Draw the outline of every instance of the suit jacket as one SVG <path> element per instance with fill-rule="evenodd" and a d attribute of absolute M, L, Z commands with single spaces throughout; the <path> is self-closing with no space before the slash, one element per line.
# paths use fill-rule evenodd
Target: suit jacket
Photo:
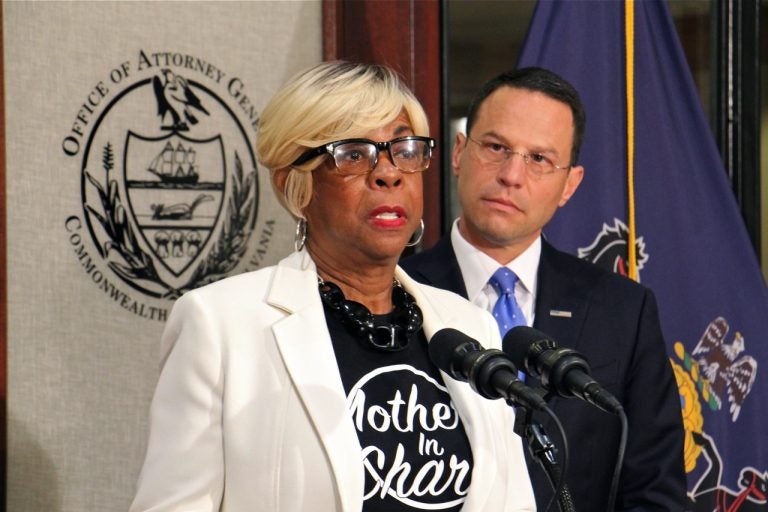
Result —
<path fill-rule="evenodd" d="M 286 257 L 276 266 L 229 278 L 185 294 L 175 304 L 162 338 L 162 368 L 151 408 L 148 450 L 131 511 L 361 511 L 364 491 L 364 468 L 359 441 L 351 418 L 318 291 L 315 265 L 305 251 Z M 524 460 L 521 439 L 512 433 L 514 413 L 503 401 L 485 400 L 468 386 L 443 374 L 445 385 L 462 420 L 471 445 L 475 465 L 464 511 L 534 510 L 534 500 Z M 422 309 L 427 339 L 444 326 L 459 329 L 493 347 L 501 344 L 493 317 L 453 294 L 416 283 L 398 268 L 396 276 Z"/>
<path fill-rule="evenodd" d="M 583 354 L 590 364 L 592 376 L 622 403 L 628 419 L 628 438 L 616 503 L 616 510 L 649 511 L 684 511 L 686 487 L 683 457 L 684 436 L 679 395 L 660 326 L 656 301 L 651 291 L 635 282 L 555 249 L 543 239 L 539 265 L 534 327 L 550 335 L 560 346 L 572 348 Z M 576 511 L 606 511 L 609 492 L 617 457 L 621 427 L 619 419 L 575 398 L 554 397 L 548 403 L 563 424 L 569 446 L 569 460 L 565 482 L 570 488 Z M 432 248 L 404 260 L 400 265 L 416 280 L 467 296 L 460 270 L 449 236 L 445 236 Z M 528 458 L 533 486 L 539 508 L 543 510 L 554 493 L 543 469 Z M 546 418 L 542 423 L 555 446 L 563 446 L 554 425 Z M 557 312 L 570 312 L 570 317 Z"/>

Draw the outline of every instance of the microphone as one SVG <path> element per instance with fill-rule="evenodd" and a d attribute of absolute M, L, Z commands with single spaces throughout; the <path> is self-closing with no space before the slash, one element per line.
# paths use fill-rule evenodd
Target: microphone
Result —
<path fill-rule="evenodd" d="M 623 410 L 621 403 L 590 376 L 591 369 L 585 358 L 577 351 L 567 348 L 558 348 L 557 343 L 541 331 L 525 326 L 512 327 L 504 337 L 502 342 L 503 350 L 515 364 L 522 368 L 529 375 L 539 377 L 544 387 L 563 397 L 577 397 L 610 413 L 618 413 Z"/>
<path fill-rule="evenodd" d="M 517 369 L 508 356 L 502 351 L 495 349 L 484 349 L 480 343 L 460 331 L 450 328 L 444 328 L 435 333 L 428 344 L 428 350 L 431 361 L 441 370 L 457 380 L 469 383 L 473 390 L 485 398 L 492 399 L 505 398 L 514 404 L 540 410 L 546 407 L 546 403 L 542 397 L 524 384 L 517 376 Z"/>

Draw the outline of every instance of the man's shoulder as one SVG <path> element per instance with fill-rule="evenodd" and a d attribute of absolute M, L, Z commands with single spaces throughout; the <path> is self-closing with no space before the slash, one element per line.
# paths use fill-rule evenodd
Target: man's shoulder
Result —
<path fill-rule="evenodd" d="M 446 235 L 441 239 L 433 247 L 403 259 L 399 264 L 403 270 L 416 281 L 449 290 L 462 296 L 466 296 L 466 292 L 458 263 L 450 241 L 450 236 Z"/>
<path fill-rule="evenodd" d="M 447 235 L 443 237 L 432 247 L 413 254 L 404 258 L 399 262 L 400 266 L 410 274 L 415 271 L 435 265 L 446 264 L 446 261 L 452 258 L 456 258 L 451 245 L 450 236 Z"/>
<path fill-rule="evenodd" d="M 648 288 L 626 276 L 600 266 L 587 260 L 582 259 L 574 255 L 560 250 L 548 243 L 544 243 L 540 264 L 540 275 L 546 273 L 561 279 L 576 280 L 580 286 L 589 287 L 602 287 L 619 293 L 636 294 L 643 294 L 649 291 Z"/>

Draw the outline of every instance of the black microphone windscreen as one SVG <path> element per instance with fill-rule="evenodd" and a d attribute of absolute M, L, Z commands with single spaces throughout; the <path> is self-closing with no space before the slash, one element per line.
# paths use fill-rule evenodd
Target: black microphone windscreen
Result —
<path fill-rule="evenodd" d="M 450 328 L 443 328 L 435 333 L 430 340 L 428 344 L 428 353 L 431 360 L 439 369 L 451 375 L 454 373 L 453 367 L 456 362 L 456 350 L 464 344 L 473 342 L 474 340 L 460 331 Z"/>
<path fill-rule="evenodd" d="M 553 343 L 550 337 L 538 330 L 527 326 L 516 326 L 506 333 L 502 341 L 502 347 L 504 351 L 518 368 L 522 368 L 526 367 L 525 361 L 529 354 L 529 351 L 532 346 L 545 342 Z"/>

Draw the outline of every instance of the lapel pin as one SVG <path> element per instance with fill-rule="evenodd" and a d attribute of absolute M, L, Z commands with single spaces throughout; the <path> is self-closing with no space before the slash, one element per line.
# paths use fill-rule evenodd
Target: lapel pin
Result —
<path fill-rule="evenodd" d="M 570 311 L 554 310 L 550 310 L 550 316 L 556 317 L 567 318 L 572 318 L 572 312 Z"/>

